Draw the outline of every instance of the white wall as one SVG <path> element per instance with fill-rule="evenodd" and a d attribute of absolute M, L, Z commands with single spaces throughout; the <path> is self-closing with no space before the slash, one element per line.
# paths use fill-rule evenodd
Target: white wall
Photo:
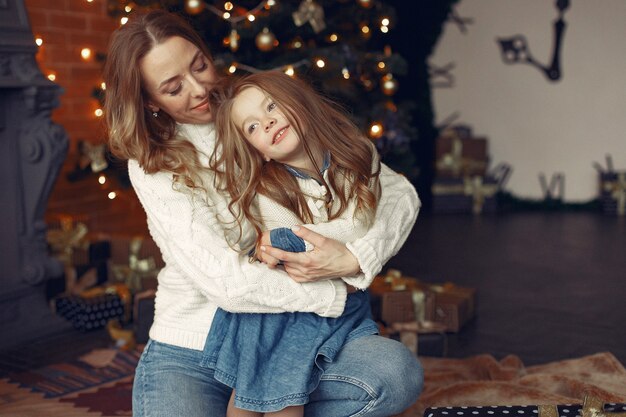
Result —
<path fill-rule="evenodd" d="M 567 25 L 561 52 L 562 79 L 552 83 L 537 69 L 525 64 L 507 65 L 502 60 L 496 38 L 522 34 L 527 38 L 530 51 L 535 59 L 547 66 L 551 60 L 553 37 L 553 21 L 558 17 L 554 0 L 461 0 L 456 7 L 459 15 L 474 19 L 464 35 L 455 24 L 448 22 L 429 62 L 439 68 L 454 61 L 454 88 L 433 88 L 433 103 L 437 125 L 457 110 L 461 114 L 457 122 L 472 125 L 475 136 L 487 136 L 492 164 L 504 161 L 513 165 L 513 172 L 506 189 L 521 197 L 536 198 L 543 196 L 537 175 L 543 172 L 550 178 L 556 171 L 565 173 L 565 200 L 570 201 L 584 201 L 597 196 L 597 174 L 591 165 L 595 160 L 604 164 L 605 154 L 611 153 L 616 169 L 626 170 L 626 0 L 572 0 L 564 16 Z"/>

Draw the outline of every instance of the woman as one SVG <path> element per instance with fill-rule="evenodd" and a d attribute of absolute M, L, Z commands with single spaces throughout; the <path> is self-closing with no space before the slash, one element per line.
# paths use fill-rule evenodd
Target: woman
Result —
<path fill-rule="evenodd" d="M 128 159 L 129 173 L 134 189 L 146 212 L 150 233 L 162 252 L 165 266 L 159 274 L 154 321 L 148 341 L 137 368 L 133 392 L 133 412 L 135 416 L 224 416 L 231 390 L 215 379 L 202 350 L 217 308 L 239 313 L 312 312 L 324 317 L 337 317 L 342 313 L 347 296 L 346 282 L 369 282 L 387 260 L 396 253 L 406 238 L 417 215 L 419 201 L 413 187 L 406 181 L 384 189 L 373 225 L 364 237 L 345 245 L 301 228 L 295 233 L 316 247 L 312 252 L 290 253 L 267 246 L 262 246 L 260 257 L 267 265 L 252 262 L 229 247 L 230 234 L 223 231 L 224 213 L 228 213 L 228 200 L 215 190 L 213 173 L 206 166 L 216 144 L 208 95 L 218 81 L 208 51 L 200 38 L 186 22 L 164 11 L 153 11 L 130 21 L 112 35 L 104 73 L 107 90 L 105 112 L 111 150 L 118 157 Z M 305 409 L 305 416 L 385 416 L 400 412 L 413 402 L 421 390 L 423 377 L 420 365 L 400 343 L 377 336 L 367 336 L 346 344 L 333 363 L 328 364 Z M 228 230 L 248 236 L 253 229 L 245 223 Z M 289 275 L 273 267 L 280 261 Z"/>

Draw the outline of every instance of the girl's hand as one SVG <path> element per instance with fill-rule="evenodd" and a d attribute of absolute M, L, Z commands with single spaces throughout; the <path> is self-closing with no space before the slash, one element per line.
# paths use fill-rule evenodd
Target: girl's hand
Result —
<path fill-rule="evenodd" d="M 260 261 L 268 265 L 268 267 L 273 269 L 278 265 L 279 259 L 274 257 L 266 251 L 260 250 L 260 247 L 271 247 L 270 230 L 263 232 L 260 239 L 255 252 L 256 254 L 256 258 Z"/>
<path fill-rule="evenodd" d="M 261 254 L 266 254 L 275 259 L 282 261 L 286 272 L 297 282 L 309 282 L 342 277 L 354 276 L 359 272 L 360 267 L 356 258 L 346 247 L 343 243 L 325 237 L 302 227 L 291 228 L 296 235 L 302 238 L 314 246 L 313 251 L 297 253 L 288 252 L 266 245 L 261 246 Z"/>

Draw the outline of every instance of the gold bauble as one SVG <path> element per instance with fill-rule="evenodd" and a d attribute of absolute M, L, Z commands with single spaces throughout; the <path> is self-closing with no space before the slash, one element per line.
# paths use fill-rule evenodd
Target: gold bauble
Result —
<path fill-rule="evenodd" d="M 194 15 L 199 14 L 204 8 L 204 1 L 200 0 L 186 0 L 184 6 L 185 11 L 187 14 Z"/>
<path fill-rule="evenodd" d="M 264 52 L 271 51 L 279 43 L 276 39 L 274 34 L 266 27 L 256 36 L 256 45 L 258 49 Z"/>
<path fill-rule="evenodd" d="M 390 96 L 394 95 L 397 91 L 399 87 L 399 83 L 398 82 L 391 74 L 386 74 L 381 80 L 381 87 L 382 91 L 385 95 Z"/>
<path fill-rule="evenodd" d="M 370 8 L 373 6 L 374 0 L 357 0 L 358 4 L 365 8 Z"/>

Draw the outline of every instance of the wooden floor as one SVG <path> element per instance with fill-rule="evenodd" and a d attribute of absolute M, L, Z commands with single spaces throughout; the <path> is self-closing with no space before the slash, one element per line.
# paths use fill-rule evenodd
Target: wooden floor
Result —
<path fill-rule="evenodd" d="M 463 357 L 487 352 L 500 358 L 508 354 L 517 354 L 528 365 L 581 356 L 602 351 L 611 352 L 626 365 L 626 219 L 585 212 L 529 212 L 477 217 L 469 215 L 421 215 L 405 246 L 388 265 L 426 282 L 441 283 L 448 281 L 477 288 L 477 317 L 458 334 L 449 334 L 449 357 Z M 74 357 L 96 347 L 110 346 L 111 342 L 104 332 L 82 334 L 69 329 L 65 333 L 0 353 L 0 372 L 33 368 Z"/>
<path fill-rule="evenodd" d="M 518 354 L 526 364 L 542 363 L 605 351 L 611 352 L 626 365 L 626 219 L 585 212 L 528 212 L 479 217 L 452 215 L 421 216 L 404 248 L 389 264 L 409 275 L 431 282 L 451 281 L 459 285 L 476 287 L 478 296 L 477 317 L 460 334 L 449 336 L 449 356 L 458 357 L 488 352 L 499 358 L 507 354 Z"/>

